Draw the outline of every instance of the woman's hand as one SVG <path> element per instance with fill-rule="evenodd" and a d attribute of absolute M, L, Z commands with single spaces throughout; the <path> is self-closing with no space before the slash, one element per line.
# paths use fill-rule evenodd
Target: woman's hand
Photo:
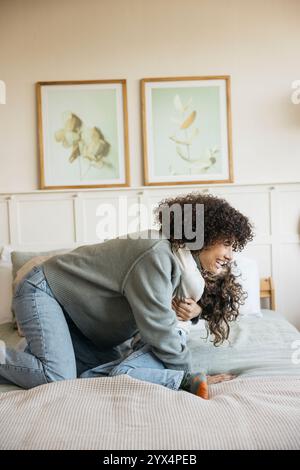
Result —
<path fill-rule="evenodd" d="M 219 374 L 213 375 L 211 376 L 207 375 L 207 381 L 208 385 L 214 384 L 222 382 L 231 380 L 237 377 L 236 375 L 232 374 L 222 373 L 224 374 Z"/>
<path fill-rule="evenodd" d="M 183 300 L 178 299 L 180 298 L 174 297 L 172 300 L 172 306 L 173 310 L 175 310 L 177 318 L 182 321 L 187 321 L 192 319 L 196 317 L 200 314 L 202 310 L 200 306 L 191 298 L 186 298 Z"/>

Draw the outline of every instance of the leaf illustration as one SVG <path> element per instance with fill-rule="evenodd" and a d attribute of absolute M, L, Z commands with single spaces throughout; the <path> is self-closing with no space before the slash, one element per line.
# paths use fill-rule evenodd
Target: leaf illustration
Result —
<path fill-rule="evenodd" d="M 182 152 L 181 148 L 178 146 L 176 146 L 176 150 L 178 155 L 185 160 L 186 158 L 184 154 Z"/>
<path fill-rule="evenodd" d="M 219 150 L 217 146 L 216 146 L 212 148 L 210 148 L 206 151 L 208 152 L 206 152 L 208 157 L 215 158 L 219 152 Z"/>
<path fill-rule="evenodd" d="M 200 161 L 201 161 L 201 157 L 196 159 L 190 159 L 183 153 L 181 148 L 177 145 L 176 148 L 176 150 L 179 156 L 184 160 L 190 163 L 194 164 Z"/>
<path fill-rule="evenodd" d="M 198 128 L 194 128 L 192 132 L 189 139 L 187 140 L 178 139 L 176 136 L 176 135 L 171 136 L 168 138 L 176 143 L 176 144 L 189 146 L 192 145 L 192 140 L 199 134 L 199 130 Z"/>
<path fill-rule="evenodd" d="M 216 159 L 214 157 L 210 157 L 208 161 L 205 161 L 201 166 L 193 167 L 194 171 L 199 172 L 206 171 L 216 163 Z"/>
<path fill-rule="evenodd" d="M 64 136 L 65 132 L 64 129 L 60 129 L 60 130 L 55 132 L 55 140 L 58 142 L 62 142 L 64 140 Z"/>
<path fill-rule="evenodd" d="M 184 121 L 181 125 L 180 128 L 183 129 L 187 129 L 194 121 L 196 117 L 196 111 L 193 111 Z"/>
<path fill-rule="evenodd" d="M 182 140 L 178 139 L 174 136 L 170 136 L 169 138 L 171 138 L 169 139 L 180 145 L 190 145 L 191 143 L 190 141 L 186 140 Z"/>
<path fill-rule="evenodd" d="M 185 111 L 180 98 L 178 94 L 176 95 L 175 95 L 174 99 L 174 103 L 175 109 L 181 112 Z"/>
<path fill-rule="evenodd" d="M 77 159 L 80 155 L 79 147 L 74 145 L 73 150 L 69 158 L 69 162 L 71 163 Z"/>

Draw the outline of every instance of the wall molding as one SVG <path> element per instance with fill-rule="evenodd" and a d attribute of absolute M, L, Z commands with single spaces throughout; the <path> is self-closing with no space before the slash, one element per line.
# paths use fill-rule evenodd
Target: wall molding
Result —
<path fill-rule="evenodd" d="M 225 184 L 219 183 L 211 185 L 210 186 L 209 181 L 207 185 L 203 184 L 199 185 L 178 185 L 156 186 L 134 186 L 115 188 L 98 188 L 68 189 L 61 189 L 51 190 L 41 189 L 18 191 L 13 192 L 9 191 L 0 192 L 0 197 L 1 197 L 25 194 L 34 194 L 57 193 L 74 193 L 78 192 L 82 193 L 89 192 L 104 192 L 117 191 L 121 192 L 136 191 L 175 190 L 181 189 L 184 191 L 195 190 L 206 191 L 207 189 L 212 190 L 215 188 L 232 188 L 255 187 L 269 187 L 271 188 L 277 186 L 287 186 L 300 185 L 300 181 L 292 181 L 288 182 L 261 182 L 229 183 Z"/>

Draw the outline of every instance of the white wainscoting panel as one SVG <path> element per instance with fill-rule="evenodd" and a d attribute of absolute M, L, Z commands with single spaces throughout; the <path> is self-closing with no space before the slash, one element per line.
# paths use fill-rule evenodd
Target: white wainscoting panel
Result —
<path fill-rule="evenodd" d="M 73 205 L 73 201 L 69 198 L 52 199 L 48 196 L 47 198 L 37 199 L 27 198 L 23 198 L 19 200 L 17 205 L 18 227 L 18 244 L 28 248 L 33 247 L 39 243 L 55 245 L 68 245 L 74 242 L 74 234 L 75 230 L 74 226 Z"/>
<path fill-rule="evenodd" d="M 291 244 L 284 244 L 282 243 L 280 247 L 280 266 L 277 287 L 276 289 L 280 311 L 284 313 L 289 321 L 295 325 L 300 329 L 300 273 L 299 269 L 300 253 L 300 244 L 293 243 Z"/>
<path fill-rule="evenodd" d="M 251 191 L 245 192 L 225 193 L 221 194 L 231 205 L 241 212 L 247 215 L 255 227 L 255 231 L 256 239 L 270 236 L 271 229 L 270 212 L 269 210 L 270 202 L 269 190 L 265 190 L 264 192 L 255 192 Z"/>
<path fill-rule="evenodd" d="M 296 191 L 290 191 L 281 191 L 280 195 L 279 204 L 279 229 L 280 237 L 282 241 L 291 242 L 297 243 L 299 241 L 300 227 L 299 207 L 300 203 L 300 193 Z"/>
<path fill-rule="evenodd" d="M 256 260 L 257 261 L 260 277 L 270 277 L 272 274 L 272 261 L 271 244 L 257 244 L 252 242 L 248 244 L 242 253 L 245 256 Z"/>
<path fill-rule="evenodd" d="M 0 246 L 3 245 L 9 244 L 10 240 L 9 233 L 9 228 L 8 209 L 7 203 L 6 201 L 2 199 L 2 201 L 0 198 Z"/>

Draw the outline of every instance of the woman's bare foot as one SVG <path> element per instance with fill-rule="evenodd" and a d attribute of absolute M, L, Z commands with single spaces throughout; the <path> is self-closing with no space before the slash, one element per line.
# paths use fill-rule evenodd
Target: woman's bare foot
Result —
<path fill-rule="evenodd" d="M 236 375 L 230 374 L 217 374 L 211 376 L 207 375 L 207 381 L 208 385 L 219 383 L 224 381 L 228 381 L 233 379 L 236 378 Z"/>

